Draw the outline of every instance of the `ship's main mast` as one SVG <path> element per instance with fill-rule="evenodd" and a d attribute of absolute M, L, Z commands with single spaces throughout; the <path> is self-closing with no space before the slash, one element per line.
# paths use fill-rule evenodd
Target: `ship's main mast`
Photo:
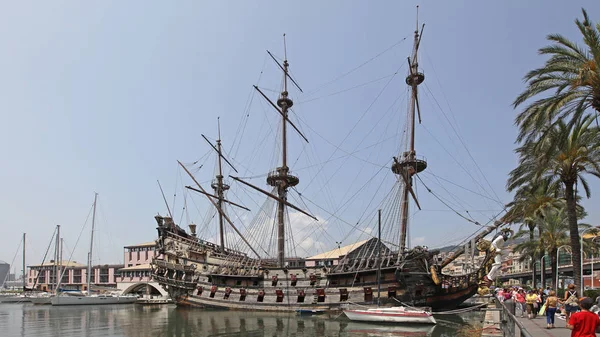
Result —
<path fill-rule="evenodd" d="M 270 172 L 267 178 L 267 182 L 269 185 L 277 188 L 277 194 L 279 198 L 277 210 L 277 263 L 279 267 L 284 267 L 285 251 L 285 212 L 288 188 L 295 186 L 299 183 L 299 178 L 289 173 L 289 168 L 287 165 L 287 133 L 288 111 L 293 105 L 293 101 L 288 97 L 287 84 L 289 62 L 288 64 L 286 52 L 284 53 L 283 70 L 284 86 L 276 105 L 281 109 L 282 133 L 282 165 L 274 171 Z"/>
<path fill-rule="evenodd" d="M 408 136 L 410 143 L 408 151 L 404 152 L 401 159 L 394 158 L 394 162 L 392 166 L 392 171 L 396 174 L 401 176 L 403 180 L 403 186 L 401 204 L 400 240 L 399 238 L 400 253 L 406 249 L 406 239 L 408 226 L 409 208 L 409 195 L 410 193 L 419 207 L 415 194 L 412 188 L 413 182 L 413 175 L 422 171 L 427 167 L 426 161 L 421 159 L 417 159 L 415 148 L 415 129 L 416 113 L 419 108 L 418 101 L 418 92 L 417 88 L 424 80 L 424 74 L 418 71 L 418 50 L 421 36 L 419 31 L 418 18 L 416 28 L 414 35 L 414 42 L 412 54 L 408 61 L 410 66 L 410 73 L 406 78 L 406 82 L 411 88 L 411 97 L 409 113 L 409 132 Z M 420 111 L 419 113 L 419 123 L 420 121 Z"/>

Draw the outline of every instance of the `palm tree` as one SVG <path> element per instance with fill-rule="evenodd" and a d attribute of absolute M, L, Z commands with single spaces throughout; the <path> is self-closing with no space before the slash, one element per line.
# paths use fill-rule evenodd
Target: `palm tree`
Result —
<path fill-rule="evenodd" d="M 571 246 L 573 251 L 575 284 L 581 285 L 580 246 L 578 226 L 577 222 L 578 218 L 576 185 L 579 181 L 589 199 L 591 191 L 585 176 L 586 172 L 600 178 L 600 128 L 590 125 L 594 118 L 590 115 L 585 115 L 573 120 L 568 124 L 560 120 L 548 131 L 545 137 L 535 142 L 527 142 L 516 150 L 520 157 L 520 165 L 510 173 L 508 185 L 509 190 L 516 188 L 525 184 L 529 181 L 548 180 L 550 185 L 560 184 L 563 189 L 566 206 L 566 211 L 569 227 Z"/>
<path fill-rule="evenodd" d="M 556 279 L 557 271 L 557 252 L 559 247 L 570 244 L 570 239 L 568 234 L 569 230 L 568 218 L 566 217 L 564 209 L 553 209 L 544 211 L 544 218 L 539 224 L 542 233 L 539 239 L 540 244 L 542 244 L 549 255 L 552 274 L 552 288 L 556 289 L 558 280 Z"/>
<path fill-rule="evenodd" d="M 518 142 L 531 140 L 539 137 L 548 126 L 567 116 L 583 113 L 590 107 L 600 114 L 600 24 L 595 24 L 590 21 L 586 11 L 582 8 L 583 22 L 576 18 L 575 22 L 582 36 L 584 43 L 583 47 L 559 34 L 548 35 L 547 39 L 553 44 L 539 49 L 539 54 L 548 55 L 548 59 L 543 67 L 531 71 L 525 75 L 524 79 L 527 83 L 527 87 L 515 100 L 513 104 L 515 108 L 534 97 L 543 96 L 529 104 L 516 118 L 515 122 L 519 127 Z"/>
<path fill-rule="evenodd" d="M 535 230 L 537 226 L 539 236 L 541 230 L 537 225 L 539 218 L 543 218 L 543 213 L 542 211 L 550 207 L 560 207 L 564 204 L 558 196 L 558 191 L 555 185 L 552 185 L 550 180 L 547 179 L 542 181 L 531 181 L 517 188 L 515 194 L 513 201 L 507 204 L 508 209 L 507 213 L 503 216 L 502 221 L 506 223 L 520 223 L 519 233 L 522 237 L 524 228 L 528 228 L 529 238 L 530 242 L 534 242 Z M 530 247 L 523 246 L 523 252 L 527 252 L 526 256 L 530 256 L 533 262 L 544 255 L 544 250 L 534 249 Z M 532 267 L 532 271 L 533 275 L 537 275 L 535 262 Z M 510 193 L 514 188 L 509 190 Z M 535 279 L 533 283 L 535 286 Z"/>

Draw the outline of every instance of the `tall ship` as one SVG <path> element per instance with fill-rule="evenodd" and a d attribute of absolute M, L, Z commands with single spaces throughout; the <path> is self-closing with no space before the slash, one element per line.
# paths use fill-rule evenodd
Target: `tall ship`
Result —
<path fill-rule="evenodd" d="M 234 174 L 229 177 L 240 187 L 265 196 L 266 200 L 250 224 L 242 229 L 239 216 L 234 223 L 228 208 L 246 208 L 227 199 L 225 193 L 231 187 L 224 182 L 223 163 L 236 170 L 222 151 L 220 135 L 214 145 L 206 138 L 218 159 L 217 173 L 211 185 L 212 193 L 204 188 L 185 165 L 178 163 L 195 184 L 185 188 L 204 195 L 216 212 L 219 223 L 219 234 L 216 244 L 199 237 L 193 224 L 186 230 L 175 223 L 172 216 L 156 216 L 158 234 L 157 245 L 161 256 L 153 261 L 153 278 L 163 286 L 178 305 L 217 308 L 272 311 L 339 310 L 349 305 L 400 304 L 441 310 L 454 308 L 478 292 L 485 293 L 500 266 L 499 247 L 508 235 L 500 235 L 493 242 L 483 239 L 489 234 L 500 229 L 501 221 L 482 227 L 481 231 L 471 238 L 472 255 L 481 252 L 481 262 L 468 273 L 461 275 L 445 275 L 442 269 L 467 250 L 463 247 L 457 248 L 451 258 L 443 260 L 439 258 L 439 250 L 431 250 L 423 246 L 410 247 L 407 241 L 410 203 L 421 209 L 413 186 L 417 175 L 427 169 L 427 161 L 417 155 L 415 141 L 415 124 L 420 113 L 418 87 L 426 80 L 419 68 L 418 57 L 423 26 L 416 25 L 411 55 L 408 59 L 409 71 L 405 81 L 410 91 L 406 150 L 393 159 L 390 169 L 396 178 L 388 197 L 383 203 L 378 222 L 381 227 L 382 216 L 391 239 L 374 234 L 356 245 L 351 253 L 343 254 L 335 263 L 310 266 L 296 264 L 296 256 L 290 255 L 294 247 L 288 210 L 312 220 L 319 220 L 314 215 L 288 200 L 288 192 L 300 184 L 300 178 L 291 172 L 288 149 L 288 128 L 298 134 L 304 142 L 308 140 L 297 126 L 290 120 L 289 113 L 294 104 L 288 92 L 288 84 L 302 91 L 290 73 L 287 55 L 280 61 L 269 53 L 282 71 L 282 89 L 276 101 L 272 101 L 265 92 L 256 86 L 254 88 L 278 116 L 281 129 L 280 161 L 278 166 L 266 175 L 266 187 L 256 186 Z M 230 228 L 232 234 L 238 236 L 240 244 L 235 248 L 226 247 L 224 228 Z"/>

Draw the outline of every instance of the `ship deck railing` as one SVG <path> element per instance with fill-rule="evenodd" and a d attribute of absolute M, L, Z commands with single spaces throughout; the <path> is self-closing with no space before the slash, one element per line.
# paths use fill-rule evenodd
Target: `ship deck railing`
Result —
<path fill-rule="evenodd" d="M 162 283 L 167 285 L 190 290 L 194 290 L 196 287 L 197 283 L 195 282 L 178 280 L 155 274 L 153 274 L 153 277 L 157 282 Z"/>
<path fill-rule="evenodd" d="M 190 265 L 184 265 L 171 263 L 163 260 L 157 259 L 156 259 L 152 262 L 158 267 L 162 267 L 162 268 L 178 270 L 186 272 L 191 272 L 195 270 L 195 268 Z"/>
<path fill-rule="evenodd" d="M 193 247 L 204 248 L 209 248 L 216 252 L 222 252 L 227 255 L 234 254 L 232 255 L 247 256 L 245 253 L 229 248 L 223 248 L 213 243 L 199 239 L 195 240 L 184 237 L 172 232 L 168 231 L 166 233 L 168 237 L 172 237 L 185 242 Z"/>

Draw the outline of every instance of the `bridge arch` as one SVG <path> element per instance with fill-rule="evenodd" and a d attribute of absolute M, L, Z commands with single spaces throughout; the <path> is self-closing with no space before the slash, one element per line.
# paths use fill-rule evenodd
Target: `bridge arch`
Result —
<path fill-rule="evenodd" d="M 164 296 L 168 296 L 168 293 L 161 287 L 157 283 L 151 282 L 139 282 L 131 285 L 123 290 L 123 295 L 128 294 L 139 294 L 143 295 Z"/>

